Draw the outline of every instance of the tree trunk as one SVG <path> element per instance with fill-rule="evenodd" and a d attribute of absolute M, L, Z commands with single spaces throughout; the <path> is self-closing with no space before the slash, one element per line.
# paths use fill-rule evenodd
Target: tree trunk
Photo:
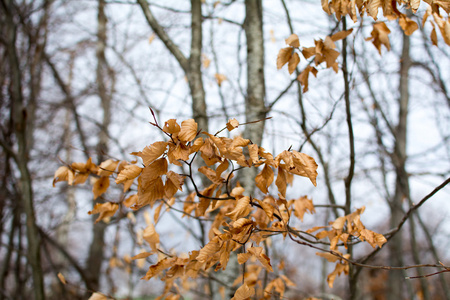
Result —
<path fill-rule="evenodd" d="M 410 38 L 403 34 L 403 44 L 400 68 L 399 97 L 398 104 L 399 102 L 398 123 L 395 132 L 395 146 L 393 157 L 393 163 L 396 170 L 396 178 L 395 193 L 390 204 L 391 214 L 390 224 L 391 228 L 397 227 L 404 214 L 402 206 L 404 200 L 408 198 L 409 194 L 409 188 L 408 177 L 405 167 L 406 162 L 407 128 L 408 105 L 409 99 L 409 71 L 411 63 L 410 52 Z M 403 271 L 389 271 L 388 294 L 387 299 L 391 300 L 398 299 L 403 299 L 404 285 L 404 278 Z M 403 236 L 400 230 L 392 239 L 388 244 L 390 252 L 389 262 L 391 266 L 400 266 L 404 265 L 403 256 Z"/>
<path fill-rule="evenodd" d="M 255 144 L 261 145 L 264 131 L 266 113 L 265 100 L 264 59 L 263 19 L 262 21 L 263 11 L 262 0 L 245 0 L 246 10 L 246 18 L 244 26 L 247 42 L 247 93 L 245 110 L 247 122 L 262 120 L 259 122 L 246 125 L 244 131 L 244 138 L 250 139 Z M 256 177 L 258 170 L 255 168 L 244 168 L 242 174 L 242 182 L 248 195 L 254 192 L 255 186 L 254 178 Z"/>
<path fill-rule="evenodd" d="M 107 38 L 107 18 L 105 14 L 105 8 L 106 4 L 105 0 L 99 0 L 98 5 L 98 15 L 97 44 L 96 55 L 97 59 L 96 78 L 97 87 L 103 113 L 102 125 L 98 134 L 99 141 L 97 151 L 98 163 L 102 162 L 108 152 L 108 145 L 109 135 L 108 130 L 111 120 L 111 97 L 113 90 L 112 86 L 108 92 L 107 83 L 107 77 L 110 73 L 105 54 Z M 87 261 L 87 272 L 91 282 L 92 287 L 97 291 L 100 289 L 101 269 L 104 259 L 105 233 L 107 226 L 103 221 L 93 225 L 93 238 L 89 250 L 89 255 Z M 92 219 L 94 223 L 97 216 L 92 215 Z"/>
<path fill-rule="evenodd" d="M 27 243 L 27 261 L 31 265 L 34 288 L 34 295 L 36 300 L 45 299 L 41 262 L 40 247 L 41 242 L 36 225 L 33 198 L 32 180 L 28 165 L 29 147 L 27 139 L 31 127 L 28 127 L 27 110 L 22 91 L 22 87 L 20 67 L 16 46 L 16 39 L 17 27 L 14 21 L 15 14 L 13 1 L 2 1 L 1 5 L 6 17 L 6 26 L 7 54 L 11 75 L 10 90 L 12 105 L 11 104 L 14 130 L 18 147 L 18 150 L 15 161 L 19 170 L 20 174 L 19 190 L 21 195 L 20 200 L 26 215 Z"/>

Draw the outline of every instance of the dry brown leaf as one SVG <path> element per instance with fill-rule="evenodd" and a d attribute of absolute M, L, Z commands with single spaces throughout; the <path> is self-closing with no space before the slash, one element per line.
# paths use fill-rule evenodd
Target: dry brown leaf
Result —
<path fill-rule="evenodd" d="M 96 219 L 95 223 L 96 223 L 103 219 L 113 216 L 119 207 L 120 206 L 116 203 L 108 202 L 104 203 L 98 203 L 94 206 L 93 210 L 88 212 L 89 215 L 96 214 L 100 214 L 98 218 Z"/>
<path fill-rule="evenodd" d="M 198 125 L 195 121 L 194 119 L 190 119 L 183 121 L 181 124 L 181 129 L 178 135 L 178 139 L 184 142 L 190 142 L 196 137 L 198 129 Z"/>
<path fill-rule="evenodd" d="M 144 240 L 148 242 L 153 252 L 155 252 L 157 251 L 157 247 L 160 241 L 159 236 L 159 235 L 155 230 L 155 228 L 152 222 L 148 222 L 148 226 L 146 228 L 143 233 L 143 236 Z"/>
<path fill-rule="evenodd" d="M 223 74 L 216 73 L 214 76 L 219 87 L 221 86 L 223 82 L 227 80 L 227 77 Z"/>
<path fill-rule="evenodd" d="M 291 47 L 281 48 L 280 50 L 277 57 L 277 69 L 281 69 L 286 63 L 288 63 L 291 58 L 294 48 Z"/>
<path fill-rule="evenodd" d="M 129 180 L 133 180 L 138 176 L 139 176 L 142 171 L 142 168 L 136 165 L 126 165 L 119 173 L 115 181 L 116 185 L 117 184 L 123 183 Z"/>
<path fill-rule="evenodd" d="M 59 272 L 57 275 L 58 278 L 62 284 L 66 285 L 67 283 L 67 282 L 65 278 L 62 273 Z"/>
<path fill-rule="evenodd" d="M 286 190 L 287 186 L 286 173 L 283 168 L 279 167 L 278 170 L 277 178 L 275 183 L 277 187 L 280 194 L 284 197 L 286 197 Z"/>
<path fill-rule="evenodd" d="M 136 206 L 140 208 L 146 205 L 154 206 L 153 205 L 155 201 L 164 197 L 164 185 L 161 177 L 157 177 L 157 178 L 150 181 L 143 181 L 141 176 L 138 181 L 138 201 Z"/>
<path fill-rule="evenodd" d="M 179 131 L 180 131 L 180 127 L 178 123 L 177 124 L 176 119 L 171 119 L 167 121 L 166 120 L 164 127 L 163 126 L 163 131 L 175 136 L 178 135 Z"/>
<path fill-rule="evenodd" d="M 166 142 L 158 141 L 144 148 L 143 151 L 138 153 L 137 156 L 141 157 L 143 160 L 145 166 L 147 166 L 155 160 L 159 158 L 166 150 L 168 143 Z"/>
<path fill-rule="evenodd" d="M 303 223 L 303 217 L 305 213 L 309 211 L 311 214 L 315 213 L 315 209 L 312 200 L 308 199 L 307 196 L 303 196 L 298 199 L 294 200 L 294 209 L 295 209 L 294 213 Z"/>
<path fill-rule="evenodd" d="M 265 163 L 263 170 L 255 177 L 255 181 L 256 185 L 263 193 L 267 194 L 268 192 L 268 187 L 272 184 L 274 177 L 274 173 L 271 167 L 270 167 L 266 164 Z"/>
<path fill-rule="evenodd" d="M 337 41 L 345 38 L 352 33 L 353 29 L 348 29 L 350 30 L 341 31 L 336 33 L 331 36 L 331 40 L 333 41 Z"/>
<path fill-rule="evenodd" d="M 378 10 L 378 8 L 382 5 L 381 0 L 371 0 L 368 5 L 368 14 L 375 20 L 377 20 Z"/>
<path fill-rule="evenodd" d="M 235 293 L 233 298 L 230 300 L 246 300 L 251 298 L 255 293 L 255 291 L 253 287 L 250 287 L 245 283 L 237 289 Z"/>
<path fill-rule="evenodd" d="M 299 55 L 295 52 L 291 57 L 288 63 L 288 70 L 291 75 L 296 69 L 300 61 L 300 59 Z"/>
<path fill-rule="evenodd" d="M 399 24 L 403 30 L 405 34 L 409 36 L 413 34 L 412 33 L 418 29 L 418 24 L 414 21 L 409 18 L 402 16 L 401 16 L 399 20 Z"/>
<path fill-rule="evenodd" d="M 239 126 L 239 122 L 235 119 L 234 118 L 229 120 L 228 121 L 226 124 L 226 128 L 227 126 L 228 131 L 232 131 L 233 130 Z"/>
<path fill-rule="evenodd" d="M 300 47 L 299 38 L 296 34 L 291 34 L 285 41 L 287 45 L 291 46 L 292 47 L 296 48 Z"/>
<path fill-rule="evenodd" d="M 235 208 L 230 212 L 226 214 L 231 219 L 234 221 L 238 220 L 240 218 L 245 217 L 249 214 L 251 210 L 250 199 L 247 195 L 237 200 L 237 202 Z"/>
<path fill-rule="evenodd" d="M 109 177 L 107 176 L 103 177 L 101 177 L 95 181 L 94 185 L 92 190 L 94 195 L 94 200 L 106 192 L 110 184 Z"/>
<path fill-rule="evenodd" d="M 72 170 L 65 166 L 62 166 L 58 168 L 55 173 L 53 183 L 53 187 L 55 187 L 55 183 L 59 182 L 60 181 L 68 181 L 68 184 L 71 185 L 73 184 L 74 178 L 74 174 Z"/>
<path fill-rule="evenodd" d="M 218 236 L 216 236 L 206 245 L 200 250 L 198 256 L 197 255 L 197 260 L 202 263 L 206 262 L 207 260 L 211 258 L 218 252 L 219 252 L 222 245 L 221 241 Z"/>
<path fill-rule="evenodd" d="M 122 202 L 122 204 L 129 208 L 137 203 L 138 199 L 138 195 L 137 194 L 133 194 L 135 195 L 132 195 Z"/>
<path fill-rule="evenodd" d="M 376 23 L 373 25 L 373 29 L 371 33 L 371 37 L 366 39 L 367 40 L 371 40 L 374 45 L 378 50 L 381 56 L 381 45 L 383 45 L 390 51 L 391 47 L 390 46 L 389 36 L 388 36 L 391 32 L 387 26 L 384 22 L 379 22 L 381 23 Z"/>
<path fill-rule="evenodd" d="M 92 294 L 88 300 L 109 300 L 112 298 L 109 298 L 106 296 L 100 293 L 96 292 Z"/>
<path fill-rule="evenodd" d="M 97 175 L 102 177 L 105 176 L 109 176 L 113 174 L 119 162 L 111 159 L 109 159 L 103 162 L 99 165 Z"/>
<path fill-rule="evenodd" d="M 323 257 L 328 260 L 328 261 L 333 263 L 339 260 L 341 260 L 341 258 L 337 256 L 330 253 L 318 252 L 316 252 L 316 255 L 322 257 Z M 334 252 L 338 252 L 338 253 L 340 252 L 336 251 Z"/>

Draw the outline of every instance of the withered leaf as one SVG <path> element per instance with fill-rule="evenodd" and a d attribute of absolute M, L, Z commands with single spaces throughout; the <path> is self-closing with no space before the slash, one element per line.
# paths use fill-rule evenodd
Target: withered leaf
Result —
<path fill-rule="evenodd" d="M 235 221 L 239 219 L 240 218 L 247 216 L 250 212 L 251 210 L 250 199 L 247 195 L 237 200 L 237 203 L 234 209 L 230 212 L 226 214 L 230 218 Z"/>
<path fill-rule="evenodd" d="M 218 236 L 216 236 L 206 245 L 200 250 L 198 255 L 197 258 L 198 261 L 203 263 L 214 256 L 217 252 L 219 252 L 222 245 L 221 241 Z"/>
<path fill-rule="evenodd" d="M 143 160 L 145 166 L 147 166 L 155 160 L 159 158 L 166 150 L 168 143 L 166 142 L 158 141 L 144 148 L 143 151 L 138 153 L 137 156 L 140 156 Z"/>
<path fill-rule="evenodd" d="M 255 289 L 252 287 L 250 287 L 245 283 L 237 289 L 235 293 L 233 298 L 230 300 L 245 300 L 250 299 L 255 293 Z"/>
<path fill-rule="evenodd" d="M 227 124 L 226 122 L 226 128 L 229 130 L 227 131 L 231 131 L 239 126 L 239 122 L 237 120 L 233 118 L 233 119 L 228 120 Z"/>
<path fill-rule="evenodd" d="M 168 133 L 174 136 L 175 137 L 177 136 L 180 130 L 180 126 L 179 125 L 176 121 L 176 119 L 171 119 L 167 121 L 166 120 L 164 127 L 163 126 L 163 131 Z"/>
<path fill-rule="evenodd" d="M 391 48 L 390 45 L 389 37 L 388 36 L 391 32 L 387 26 L 384 22 L 380 22 L 373 25 L 373 29 L 371 33 L 371 37 L 370 37 L 365 40 L 372 40 L 372 42 L 377 49 L 381 56 L 381 45 L 383 45 L 390 51 Z"/>
<path fill-rule="evenodd" d="M 143 236 L 144 240 L 148 242 L 153 252 L 156 252 L 157 250 L 157 246 L 159 243 L 160 242 L 159 235 L 155 230 L 155 228 L 152 222 L 148 222 L 148 226 L 146 228 L 143 233 Z"/>
<path fill-rule="evenodd" d="M 295 49 L 291 47 L 281 48 L 280 50 L 277 57 L 277 69 L 281 69 L 286 63 L 288 63 L 292 55 L 293 49 Z"/>
<path fill-rule="evenodd" d="M 305 213 L 309 211 L 311 214 L 315 213 L 315 209 L 312 200 L 308 199 L 307 196 L 303 196 L 298 199 L 294 200 L 294 209 L 295 209 L 294 213 L 303 223 L 303 217 Z"/>
<path fill-rule="evenodd" d="M 265 163 L 263 170 L 255 177 L 255 181 L 256 185 L 262 192 L 267 194 L 268 192 L 268 187 L 272 184 L 274 177 L 274 173 L 271 167 L 270 167 L 266 164 Z"/>
<path fill-rule="evenodd" d="M 55 173 L 53 183 L 53 187 L 55 187 L 55 183 L 61 181 L 68 181 L 68 184 L 71 185 L 73 184 L 74 178 L 74 174 L 72 170 L 65 166 L 62 166 L 58 168 Z"/>
<path fill-rule="evenodd" d="M 292 47 L 296 48 L 300 47 L 299 39 L 298 35 L 294 34 L 291 34 L 285 41 L 287 45 L 291 46 Z"/>
<path fill-rule="evenodd" d="M 332 41 L 337 41 L 345 38 L 352 33 L 353 29 L 348 29 L 350 30 L 346 30 L 338 32 L 332 35 L 331 38 Z"/>
<path fill-rule="evenodd" d="M 142 168 L 136 165 L 126 165 L 119 173 L 115 181 L 117 185 L 118 184 L 123 183 L 126 181 L 135 179 L 138 175 L 139 176 L 142 170 Z"/>
<path fill-rule="evenodd" d="M 178 135 L 178 139 L 181 141 L 185 142 L 189 142 L 193 140 L 196 137 L 198 129 L 198 125 L 195 121 L 194 119 L 190 119 L 183 121 L 181 124 L 181 129 Z"/>
<path fill-rule="evenodd" d="M 300 57 L 299 57 L 298 53 L 295 52 L 291 57 L 288 63 L 288 70 L 291 75 L 296 69 L 300 61 Z"/>
<path fill-rule="evenodd" d="M 100 214 L 98 218 L 96 219 L 95 223 L 96 223 L 105 218 L 107 218 L 113 216 L 119 207 L 120 206 L 116 203 L 107 202 L 105 203 L 98 203 L 94 206 L 93 210 L 88 212 L 89 215 L 96 214 Z"/>
<path fill-rule="evenodd" d="M 103 162 L 99 165 L 97 175 L 102 177 L 105 176 L 109 176 L 113 174 L 119 162 L 111 159 L 109 159 Z"/>
<path fill-rule="evenodd" d="M 107 176 L 103 177 L 101 177 L 95 181 L 94 185 L 92 190 L 94 195 L 94 200 L 106 192 L 110 184 L 109 177 Z"/>

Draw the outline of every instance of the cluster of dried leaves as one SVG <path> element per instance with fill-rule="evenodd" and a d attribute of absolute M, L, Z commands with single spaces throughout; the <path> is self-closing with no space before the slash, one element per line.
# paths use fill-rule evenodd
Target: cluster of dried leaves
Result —
<path fill-rule="evenodd" d="M 198 130 L 197 123 L 192 119 L 179 123 L 174 119 L 170 119 L 161 127 L 157 122 L 151 123 L 167 135 L 167 141 L 158 141 L 133 154 L 142 160 L 130 162 L 109 159 L 97 166 L 90 159 L 85 163 L 76 163 L 60 167 L 55 173 L 53 184 L 60 181 L 67 181 L 69 185 L 83 184 L 90 175 L 94 182 L 92 191 L 95 199 L 102 199 L 88 214 L 100 214 L 96 222 L 110 220 L 113 216 L 126 215 L 132 219 L 136 211 L 148 206 L 154 209 L 153 221 L 147 212 L 146 218 L 147 228 L 138 234 L 138 240 L 146 241 L 150 249 L 125 261 L 140 260 L 150 256 L 157 256 L 157 263 L 151 266 L 143 279 L 159 277 L 167 284 L 161 297 L 178 297 L 182 287 L 189 287 L 189 279 L 205 275 L 211 270 L 225 270 L 232 252 L 236 252 L 238 264 L 246 264 L 245 271 L 236 278 L 236 285 L 242 282 L 233 299 L 240 300 L 256 295 L 260 299 L 270 298 L 274 291 L 282 297 L 287 286 L 294 285 L 288 278 L 280 273 L 264 287 L 261 280 L 263 272 L 274 272 L 270 259 L 264 252 L 262 243 L 275 234 L 292 237 L 289 233 L 296 229 L 289 225 L 294 217 L 303 221 L 304 213 L 315 213 L 314 203 L 305 196 L 301 198 L 286 200 L 287 186 L 292 183 L 295 175 L 306 177 L 316 186 L 317 164 L 311 156 L 292 150 L 285 150 L 275 157 L 263 148 L 238 135 L 232 138 L 222 137 Z M 208 234 L 210 240 L 203 248 L 183 255 L 170 254 L 160 247 L 160 237 L 156 230 L 161 209 L 173 210 L 176 203 L 182 203 L 182 209 L 177 209 L 185 217 L 213 221 Z M 317 234 L 317 239 L 328 237 L 330 241 L 330 249 L 326 258 L 331 261 L 338 261 L 336 269 L 328 278 L 331 287 L 337 274 L 344 272 L 348 266 L 337 251 L 338 239 L 346 244 L 351 236 L 367 241 L 373 246 L 381 246 L 385 241 L 384 236 L 365 229 L 360 220 L 361 209 L 350 215 L 339 218 L 328 226 L 313 228 L 309 232 L 327 228 Z M 243 168 L 259 168 L 261 172 L 254 178 L 260 197 L 248 195 L 239 183 L 232 180 L 237 170 Z M 106 194 L 111 180 L 122 187 L 123 195 L 118 202 L 106 201 Z M 201 190 L 197 184 L 200 173 L 211 183 Z M 238 120 L 232 119 L 225 126 L 230 131 L 239 126 Z M 205 163 L 194 172 L 194 161 L 200 158 Z M 178 196 L 184 187 L 193 191 L 185 196 Z M 185 174 L 177 172 L 183 164 L 189 171 Z M 183 284 L 179 287 L 176 282 L 177 278 Z M 270 191 L 277 192 L 277 196 L 270 195 Z"/>
<path fill-rule="evenodd" d="M 310 72 L 316 77 L 318 72 L 317 66 L 326 61 L 326 68 L 331 68 L 337 73 L 339 69 L 337 59 L 340 54 L 336 49 L 335 42 L 343 39 L 352 33 L 352 29 L 338 32 L 331 36 L 327 36 L 324 40 L 320 39 L 314 41 L 315 47 L 300 48 L 300 43 L 299 38 L 295 33 L 285 40 L 288 47 L 280 49 L 277 59 L 277 68 L 281 69 L 284 65 L 288 64 L 288 70 L 291 75 L 296 69 L 300 62 L 299 52 L 306 59 L 314 57 L 310 62 L 297 77 L 303 87 L 303 92 L 308 91 L 308 80 Z M 400 26 L 406 35 L 411 35 L 419 28 L 418 24 L 404 13 L 400 12 L 397 6 L 404 5 L 414 13 L 418 11 L 421 1 L 418 0 L 322 0 L 322 9 L 329 14 L 335 14 L 338 20 L 348 15 L 356 23 L 359 17 L 362 18 L 367 15 L 377 20 L 380 7 L 382 10 L 382 14 L 390 21 L 397 20 Z M 446 44 L 450 46 L 450 16 L 444 17 L 441 12 L 450 13 L 450 1 L 444 0 L 423 0 L 429 5 L 422 19 L 422 28 L 428 19 L 432 27 L 430 37 L 433 45 L 438 46 L 438 39 L 436 31 L 437 26 Z M 391 49 L 389 35 L 391 32 L 385 22 L 374 22 L 371 36 L 365 39 L 372 42 L 381 55 L 381 49 L 383 45 L 389 50 Z M 313 60 L 316 67 L 310 66 Z M 433 15 L 433 20 L 427 18 Z"/>

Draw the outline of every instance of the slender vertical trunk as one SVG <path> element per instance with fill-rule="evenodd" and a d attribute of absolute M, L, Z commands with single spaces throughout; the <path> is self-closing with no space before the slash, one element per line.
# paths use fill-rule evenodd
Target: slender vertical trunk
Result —
<path fill-rule="evenodd" d="M 202 36 L 202 0 L 191 0 L 191 48 L 188 63 L 188 72 L 186 73 L 192 97 L 192 104 L 193 118 L 198 122 L 199 128 L 204 131 L 208 131 L 208 122 L 207 109 L 203 84 L 201 68 Z"/>
<path fill-rule="evenodd" d="M 208 131 L 208 120 L 206 103 L 201 70 L 202 33 L 202 12 L 201 8 L 202 0 L 191 0 L 191 52 L 188 59 L 171 39 L 155 18 L 146 0 L 137 0 L 138 4 L 140 5 L 148 24 L 175 58 L 184 72 L 187 78 L 192 98 L 192 108 L 193 116 L 202 131 Z"/>
<path fill-rule="evenodd" d="M 6 27 L 7 53 L 11 76 L 10 90 L 12 105 L 12 112 L 14 131 L 18 147 L 17 158 L 16 162 L 20 173 L 19 189 L 21 197 L 21 202 L 26 215 L 27 243 L 27 261 L 31 265 L 34 288 L 34 295 L 36 300 L 45 299 L 42 270 L 41 265 L 40 244 L 41 242 L 36 225 L 33 198 L 32 180 L 28 165 L 29 148 L 27 138 L 28 133 L 31 127 L 28 127 L 27 114 L 28 113 L 22 92 L 22 87 L 20 67 L 16 46 L 16 37 L 17 27 L 14 22 L 14 6 L 12 1 L 2 1 L 1 6 L 6 18 Z"/>
<path fill-rule="evenodd" d="M 105 8 L 106 4 L 105 0 L 98 0 L 98 14 L 97 43 L 96 56 L 97 58 L 96 81 L 98 92 L 103 113 L 102 125 L 99 134 L 99 141 L 97 151 L 98 163 L 102 162 L 105 156 L 108 152 L 108 141 L 109 139 L 108 128 L 111 121 L 110 117 L 111 113 L 111 92 L 108 92 L 107 84 L 108 68 L 105 53 L 107 38 L 107 18 L 105 14 Z M 92 288 L 96 290 L 100 288 L 101 269 L 104 258 L 105 234 L 107 226 L 103 221 L 93 225 L 93 238 L 89 250 L 89 255 L 87 261 L 87 272 L 90 279 Z M 97 218 L 93 215 L 93 222 Z"/>
<path fill-rule="evenodd" d="M 247 122 L 252 121 L 263 120 L 260 122 L 247 125 L 244 130 L 244 137 L 249 139 L 255 144 L 261 145 L 265 124 L 264 120 L 266 116 L 265 97 L 264 57 L 263 22 L 263 9 L 261 0 L 245 0 L 246 12 L 246 18 L 244 26 L 247 42 L 247 93 L 245 110 Z M 258 171 L 256 168 L 245 168 L 242 173 L 242 182 L 248 194 L 252 194 L 255 188 L 255 183 L 254 179 Z"/>
<path fill-rule="evenodd" d="M 409 188 L 408 177 L 405 167 L 406 162 L 407 128 L 407 123 L 409 96 L 409 71 L 411 63 L 410 52 L 410 38 L 403 34 L 403 43 L 400 67 L 399 98 L 398 102 L 399 106 L 398 119 L 398 123 L 395 129 L 395 146 L 393 158 L 393 162 L 396 172 L 396 179 L 395 192 L 390 204 L 391 214 L 390 225 L 393 229 L 398 225 L 404 214 L 402 206 L 404 201 L 409 195 Z M 403 299 L 404 285 L 404 276 L 402 271 L 389 271 L 388 294 L 386 299 L 393 300 Z M 403 258 L 403 235 L 400 230 L 392 239 L 388 244 L 390 252 L 389 262 L 391 266 L 400 266 L 404 265 Z"/>

